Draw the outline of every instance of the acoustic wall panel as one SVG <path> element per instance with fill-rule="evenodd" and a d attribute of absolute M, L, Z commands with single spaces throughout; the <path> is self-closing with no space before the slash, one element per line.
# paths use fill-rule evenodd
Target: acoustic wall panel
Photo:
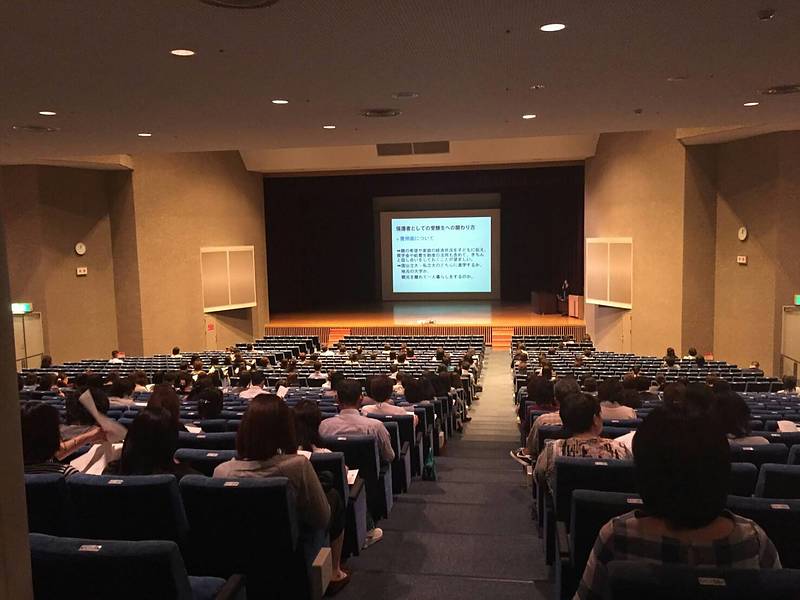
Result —
<path fill-rule="evenodd" d="M 585 302 L 589 304 L 601 305 L 628 309 L 632 308 L 632 238 L 586 238 L 585 287 Z"/>
<path fill-rule="evenodd" d="M 233 246 L 231 247 L 211 247 L 201 248 L 201 272 L 204 312 L 215 312 L 256 306 L 254 246 Z"/>

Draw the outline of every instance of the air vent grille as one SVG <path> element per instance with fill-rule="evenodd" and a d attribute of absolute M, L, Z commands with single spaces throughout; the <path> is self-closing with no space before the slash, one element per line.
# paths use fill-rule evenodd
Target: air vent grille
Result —
<path fill-rule="evenodd" d="M 280 0 L 199 0 L 203 3 L 213 6 L 223 8 L 244 10 L 255 9 L 272 6 Z"/>
<path fill-rule="evenodd" d="M 371 118 L 386 118 L 399 116 L 401 113 L 401 111 L 396 109 L 390 108 L 372 108 L 368 109 L 362 110 L 360 114 L 364 117 Z"/>
<path fill-rule="evenodd" d="M 800 84 L 787 84 L 774 86 L 760 91 L 765 95 L 784 95 L 789 94 L 800 93 Z"/>
<path fill-rule="evenodd" d="M 59 131 L 59 128 L 46 126 L 37 125 L 29 124 L 23 125 L 13 125 L 12 128 L 15 131 L 27 132 L 32 133 L 51 133 Z"/>
<path fill-rule="evenodd" d="M 410 155 L 433 154 L 440 154 L 449 153 L 449 141 L 430 141 L 426 142 L 376 144 L 378 156 L 393 156 Z"/>

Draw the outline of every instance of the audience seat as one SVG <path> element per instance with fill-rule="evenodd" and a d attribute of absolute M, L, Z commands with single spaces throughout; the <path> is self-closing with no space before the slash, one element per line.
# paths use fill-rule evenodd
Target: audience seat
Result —
<path fill-rule="evenodd" d="M 755 496 L 763 498 L 796 499 L 800 499 L 800 466 L 782 464 L 765 464 L 761 466 L 755 491 Z"/>
<path fill-rule="evenodd" d="M 729 496 L 727 500 L 727 508 L 734 513 L 752 520 L 762 527 L 777 549 L 783 566 L 790 568 L 800 568 L 800 545 L 798 541 L 800 537 L 800 500 L 767 499 L 763 498 L 746 498 L 734 496 Z"/>
<path fill-rule="evenodd" d="M 236 450 L 212 450 L 193 448 L 179 448 L 174 455 L 175 460 L 188 465 L 207 476 L 212 476 L 215 468 L 220 464 L 236 457 Z"/>
<path fill-rule="evenodd" d="M 731 469 L 728 492 L 730 495 L 743 496 L 751 496 L 754 492 L 759 472 L 755 465 L 743 462 L 741 463 L 731 463 Z"/>
<path fill-rule="evenodd" d="M 137 541 L 142 540 L 172 540 L 184 548 L 188 526 L 176 479 L 173 475 L 123 476 L 98 476 L 78 474 L 67 479 L 67 486 L 72 502 L 76 536 L 86 538 Z"/>
<path fill-rule="evenodd" d="M 800 571 L 788 569 L 771 570 L 763 569 L 713 569 L 668 565 L 659 565 L 629 561 L 613 561 L 608 564 L 610 593 L 607 597 L 613 600 L 673 600 L 677 598 L 684 600 L 738 600 L 746 598 L 768 598 L 772 600 L 795 600 L 800 586 Z"/>
<path fill-rule="evenodd" d="M 122 600 L 245 600 L 243 578 L 236 574 L 227 580 L 213 577 L 192 577 L 187 575 L 183 559 L 176 544 L 169 541 L 118 541 L 66 538 L 30 533 L 32 579 L 35 598 L 42 599 L 75 597 L 90 598 L 111 598 Z"/>
<path fill-rule="evenodd" d="M 406 493 L 410 487 L 412 477 L 411 466 L 411 455 L 410 448 L 407 442 L 403 442 L 400 437 L 399 425 L 395 420 L 384 418 L 392 415 L 367 415 L 382 421 L 389 434 L 391 444 L 395 454 L 395 459 L 392 464 L 392 481 L 394 493 Z"/>
<path fill-rule="evenodd" d="M 69 520 L 71 516 L 68 493 L 64 476 L 56 473 L 46 474 L 26 474 L 25 478 L 28 524 L 30 532 L 34 532 L 53 535 L 63 535 L 69 532 Z"/>
<path fill-rule="evenodd" d="M 800 465 L 800 444 L 796 444 L 791 446 L 787 462 L 787 464 L 792 465 Z"/>
<path fill-rule="evenodd" d="M 731 445 L 731 462 L 749 462 L 759 467 L 763 464 L 769 463 L 782 464 L 786 464 L 788 453 L 788 449 L 786 445 L 781 443 L 772 443 L 768 444 L 749 446 L 734 444 Z"/>
<path fill-rule="evenodd" d="M 323 447 L 343 453 L 348 468 L 359 470 L 359 476 L 364 480 L 367 494 L 367 506 L 372 517 L 375 521 L 388 517 L 393 505 L 393 497 L 391 465 L 381 465 L 376 438 L 371 436 L 357 435 L 326 437 L 321 440 Z"/>
<path fill-rule="evenodd" d="M 226 450 L 235 450 L 236 432 L 210 433 L 200 433 L 196 434 L 185 432 L 179 432 L 178 448 L 185 448 L 213 449 Z"/>
<path fill-rule="evenodd" d="M 285 477 L 227 479 L 189 475 L 181 479 L 180 490 L 190 526 L 190 539 L 187 556 L 190 572 L 225 577 L 240 573 L 246 576 L 248 596 L 252 598 L 264 597 L 285 599 L 307 598 L 310 593 L 308 571 L 318 549 L 324 545 L 324 532 L 304 531 L 298 521 L 293 490 Z"/>

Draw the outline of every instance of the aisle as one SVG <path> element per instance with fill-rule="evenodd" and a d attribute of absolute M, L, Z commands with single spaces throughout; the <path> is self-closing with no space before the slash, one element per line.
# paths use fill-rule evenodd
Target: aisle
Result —
<path fill-rule="evenodd" d="M 353 581 L 338 597 L 344 599 L 368 598 L 430 600 L 477 598 L 507 600 L 551 598 L 552 584 L 547 581 L 548 572 L 530 514 L 530 491 L 525 485 L 521 469 L 508 455 L 509 449 L 518 445 L 518 434 L 514 423 L 511 382 L 507 363 L 508 353 L 499 351 L 494 356 L 488 348 L 482 383 L 484 391 L 472 411 L 473 419 L 461 439 L 452 439 L 437 461 L 438 480 L 434 482 L 415 480 L 409 493 L 397 497 L 391 517 L 379 524 L 385 531 L 383 540 L 348 562 L 353 571 Z"/>

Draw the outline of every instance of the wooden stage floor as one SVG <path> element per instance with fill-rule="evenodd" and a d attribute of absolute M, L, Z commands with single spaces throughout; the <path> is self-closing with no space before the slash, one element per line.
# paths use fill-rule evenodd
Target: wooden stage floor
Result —
<path fill-rule="evenodd" d="M 407 326 L 427 324 L 432 321 L 437 325 L 468 325 L 498 327 L 529 326 L 584 326 L 586 321 L 559 315 L 540 315 L 532 312 L 530 304 L 483 301 L 441 301 L 437 302 L 389 302 L 357 307 L 339 308 L 323 311 L 309 311 L 271 314 L 269 327 L 376 327 Z"/>

